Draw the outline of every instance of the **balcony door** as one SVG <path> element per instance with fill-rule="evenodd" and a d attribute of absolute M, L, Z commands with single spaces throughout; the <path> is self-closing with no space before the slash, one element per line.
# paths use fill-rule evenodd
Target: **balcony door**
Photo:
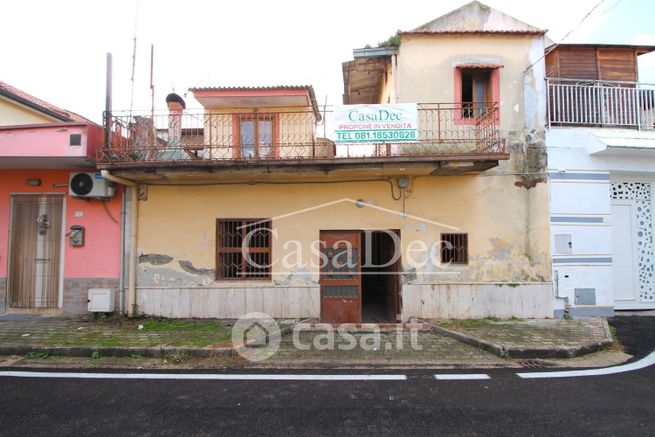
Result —
<path fill-rule="evenodd" d="M 462 114 L 462 118 L 472 118 L 482 116 L 486 110 L 486 106 L 492 101 L 492 70 L 488 69 L 463 69 L 461 72 L 462 90 L 461 100 L 463 105 Z"/>
<path fill-rule="evenodd" d="M 239 144 L 237 158 L 246 159 L 270 159 L 274 157 L 273 144 L 276 131 L 275 115 L 261 115 L 251 116 L 247 116 L 240 116 L 238 120 L 239 132 Z"/>

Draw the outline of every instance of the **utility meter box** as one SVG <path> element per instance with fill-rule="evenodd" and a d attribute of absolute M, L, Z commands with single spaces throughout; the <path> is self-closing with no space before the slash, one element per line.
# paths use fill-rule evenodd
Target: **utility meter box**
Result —
<path fill-rule="evenodd" d="M 115 307 L 115 290 L 108 288 L 90 288 L 88 291 L 88 311 L 92 312 L 109 313 L 114 311 Z"/>

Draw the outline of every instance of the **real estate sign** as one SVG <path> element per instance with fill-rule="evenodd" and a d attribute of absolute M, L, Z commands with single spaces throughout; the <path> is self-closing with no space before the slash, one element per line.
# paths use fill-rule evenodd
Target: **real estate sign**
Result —
<path fill-rule="evenodd" d="M 417 104 L 372 104 L 370 105 L 342 105 L 334 107 L 334 142 L 339 143 L 383 143 L 414 142 L 418 140 Z"/>

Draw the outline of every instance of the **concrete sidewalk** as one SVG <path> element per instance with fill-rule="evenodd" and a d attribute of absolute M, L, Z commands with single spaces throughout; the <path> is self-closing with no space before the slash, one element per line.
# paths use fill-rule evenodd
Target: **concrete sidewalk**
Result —
<path fill-rule="evenodd" d="M 110 318 L 105 320 L 79 317 L 38 317 L 0 320 L 0 355 L 23 355 L 35 352 L 52 355 L 89 357 L 94 353 L 104 356 L 128 357 L 134 355 L 149 357 L 164 356 L 174 352 L 206 357 L 218 354 L 230 355 L 233 353 L 231 341 L 231 321 L 194 321 L 155 319 L 126 319 Z"/>
<path fill-rule="evenodd" d="M 215 368 L 225 366 L 269 367 L 291 368 L 296 367 L 351 367 L 546 367 L 577 366 L 592 367 L 616 364 L 631 358 L 612 345 L 606 321 L 598 319 L 576 320 L 493 320 L 438 321 L 432 329 L 418 331 L 413 335 L 411 330 L 381 332 L 377 343 L 371 341 L 371 330 L 350 331 L 351 339 L 336 333 L 333 347 L 324 347 L 329 342 L 319 324 L 312 330 L 304 330 L 295 337 L 288 333 L 282 337 L 279 349 L 270 359 L 257 363 L 251 363 L 237 357 L 231 343 L 231 330 L 234 320 L 214 320 L 116 319 L 98 320 L 79 318 L 38 317 L 18 320 L 0 320 L 0 355 L 13 355 L 12 363 L 35 365 L 38 359 L 58 356 L 96 358 L 93 363 L 129 367 L 136 364 L 157 367 L 159 363 L 170 364 L 171 360 L 184 362 L 193 367 Z M 576 358 L 552 359 L 586 354 L 609 346 L 608 350 Z M 108 357 L 129 357 L 137 359 L 138 363 L 117 359 L 110 362 Z M 582 349 L 587 343 L 594 343 L 599 347 Z M 350 340 L 358 345 L 351 348 L 344 347 Z M 531 354 L 515 354 L 514 349 L 531 352 Z M 155 360 L 146 365 L 142 358 Z M 576 353 L 569 352 L 576 347 Z"/>
<path fill-rule="evenodd" d="M 612 346 L 614 341 L 610 328 L 606 320 L 597 318 L 575 319 L 534 319 L 526 320 L 516 319 L 502 320 L 490 318 L 491 319 L 436 321 L 434 326 L 437 331 L 458 340 L 503 357 L 512 358 L 571 358 L 599 351 Z"/>

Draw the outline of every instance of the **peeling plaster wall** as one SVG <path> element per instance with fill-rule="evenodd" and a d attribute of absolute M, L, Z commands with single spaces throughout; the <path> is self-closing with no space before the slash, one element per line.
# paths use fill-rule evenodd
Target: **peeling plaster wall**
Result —
<path fill-rule="evenodd" d="M 412 180 L 411 192 L 405 200 L 406 217 L 402 215 L 403 202 L 392 200 L 389 184 L 385 182 L 318 184 L 204 186 L 185 187 L 173 186 L 150 186 L 148 200 L 139 203 L 138 282 L 137 302 L 141 311 L 152 314 L 177 314 L 181 316 L 239 317 L 241 309 L 258 307 L 240 303 L 248 294 L 265 295 L 258 310 L 265 310 L 264 302 L 279 301 L 282 306 L 273 315 L 300 317 L 316 316 L 320 308 L 318 301 L 319 289 L 318 255 L 310 250 L 312 243 L 319 240 L 319 230 L 340 229 L 400 229 L 403 254 L 402 263 L 405 271 L 403 293 L 413 284 L 495 284 L 501 282 L 549 283 L 550 269 L 548 243 L 544 244 L 537 256 L 528 252 L 527 233 L 526 189 L 515 185 L 515 178 L 502 175 L 480 175 L 451 177 L 420 177 Z M 271 281 L 215 281 L 215 243 L 216 219 L 234 217 L 273 218 L 274 238 L 272 252 L 275 263 Z M 443 267 L 424 262 L 432 256 L 438 257 L 439 241 L 443 232 L 465 232 L 469 234 L 469 265 Z M 342 201 L 323 208 L 293 213 L 344 198 L 364 200 L 364 208 L 351 201 Z M 295 311 L 289 310 L 291 289 L 296 295 Z M 223 297 L 236 303 L 228 307 L 219 303 Z M 547 214 L 543 219 L 548 241 Z M 438 224 L 454 226 L 456 231 Z M 512 293 L 522 293 L 521 289 L 512 289 Z M 416 243 L 425 246 L 417 250 Z"/>
<path fill-rule="evenodd" d="M 304 318 L 320 316 L 320 290 L 318 286 L 310 287 L 274 287 L 266 285 L 257 287 L 249 286 L 244 287 L 220 285 L 213 287 L 150 289 L 152 288 L 139 288 L 138 303 L 140 312 L 147 314 L 156 314 L 164 317 L 187 318 L 191 317 L 200 318 L 236 318 L 251 312 L 263 312 L 275 318 Z"/>
<path fill-rule="evenodd" d="M 501 162 L 499 166 L 481 174 L 482 179 L 489 176 L 504 177 L 525 190 L 522 195 L 512 195 L 511 207 L 516 215 L 515 220 L 524 220 L 522 251 L 526 256 L 523 271 L 531 265 L 544 265 L 550 263 L 549 218 L 549 189 L 547 183 L 548 158 L 545 139 L 546 105 L 544 54 L 544 39 L 542 35 L 474 35 L 402 35 L 398 60 L 399 102 L 427 101 L 432 102 L 455 102 L 454 68 L 464 63 L 497 64 L 504 65 L 499 69 L 500 81 L 499 99 L 500 111 L 500 128 L 507 141 L 507 151 L 510 155 L 510 160 Z M 541 276 L 538 280 L 550 280 L 550 275 Z"/>
<path fill-rule="evenodd" d="M 319 238 L 319 230 L 368 229 L 400 229 L 403 254 L 403 316 L 446 317 L 506 316 L 545 317 L 553 315 L 549 229 L 549 193 L 546 183 L 545 115 L 546 109 L 543 58 L 543 35 L 508 35 L 402 36 L 395 79 L 398 84 L 398 102 L 454 102 L 454 66 L 466 62 L 500 63 L 500 125 L 511 159 L 480 175 L 414 178 L 404 205 L 406 216 L 388 211 L 403 211 L 403 202 L 392 200 L 389 184 L 383 181 L 354 183 L 175 187 L 149 186 L 149 200 L 140 203 L 138 252 L 142 260 L 139 264 L 137 301 L 142 310 L 153 314 L 214 317 L 239 317 L 244 310 L 270 311 L 278 317 L 316 317 L 320 311 L 318 257 L 306 248 Z M 271 281 L 219 282 L 214 280 L 216 218 L 272 218 L 276 235 L 272 249 L 274 264 Z M 469 236 L 469 265 L 443 267 L 423 262 L 438 254 L 441 232 L 466 232 Z M 365 207 L 346 201 L 324 208 L 305 210 L 327 202 L 334 202 L 344 198 L 364 200 L 364 204 L 388 210 Z M 304 250 L 298 257 L 290 240 L 297 240 Z M 282 268 L 282 260 L 294 260 L 292 269 Z M 409 254 L 418 241 L 423 247 Z M 270 308 L 272 301 L 282 306 Z M 455 230 L 434 223 L 454 226 Z M 383 95 L 391 88 L 388 82 Z"/>
<path fill-rule="evenodd" d="M 528 35 L 402 35 L 398 58 L 398 68 L 399 102 L 441 102 L 446 103 L 455 101 L 454 70 L 457 65 L 471 63 L 491 63 L 504 65 L 500 70 L 500 113 L 501 130 L 508 132 L 519 132 L 533 129 L 544 130 L 546 105 L 544 87 L 544 61 L 539 59 L 544 53 L 543 36 Z M 526 72 L 527 68 L 534 62 L 538 63 Z"/>
<path fill-rule="evenodd" d="M 508 285 L 498 284 L 420 284 L 404 285 L 403 290 L 403 322 L 413 317 L 426 318 L 478 318 L 493 317 L 508 318 L 512 317 L 527 318 L 544 318 L 553 317 L 554 310 L 551 284 L 545 283 L 525 283 Z"/>

